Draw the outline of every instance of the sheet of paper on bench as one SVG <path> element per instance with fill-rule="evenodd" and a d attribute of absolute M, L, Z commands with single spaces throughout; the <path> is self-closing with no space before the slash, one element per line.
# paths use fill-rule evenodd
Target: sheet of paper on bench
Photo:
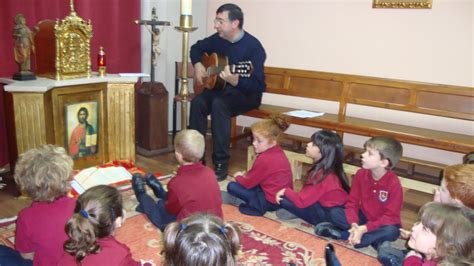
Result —
<path fill-rule="evenodd" d="M 285 114 L 292 116 L 298 117 L 301 118 L 309 118 L 316 117 L 324 115 L 324 112 L 318 112 L 302 110 L 293 110 L 295 111 L 286 112 Z"/>
<path fill-rule="evenodd" d="M 78 194 L 82 194 L 86 190 L 91 187 L 99 185 L 119 185 L 131 180 L 132 175 L 123 167 L 110 167 L 102 168 L 92 167 L 84 169 L 77 174 L 73 179 L 71 185 Z"/>

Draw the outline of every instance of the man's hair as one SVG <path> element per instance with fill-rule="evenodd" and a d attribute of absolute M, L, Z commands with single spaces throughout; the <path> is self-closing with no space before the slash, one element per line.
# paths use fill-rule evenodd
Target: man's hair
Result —
<path fill-rule="evenodd" d="M 424 205 L 420 211 L 421 221 L 422 225 L 430 230 L 436 237 L 436 255 L 439 265 L 470 265 L 474 259 L 474 211 L 467 207 L 449 204 L 445 204 L 437 202 L 431 202 Z"/>
<path fill-rule="evenodd" d="M 82 107 L 78 110 L 77 115 L 78 121 L 79 119 L 79 115 L 81 112 L 85 112 L 86 116 L 86 122 L 89 115 L 89 112 L 87 108 L 86 107 Z"/>
<path fill-rule="evenodd" d="M 374 149 L 378 151 L 382 159 L 386 159 L 390 162 L 387 168 L 391 169 L 395 167 L 398 163 L 401 157 L 403 152 L 403 148 L 400 142 L 390 137 L 377 136 L 371 138 L 364 143 L 364 148 L 370 148 Z"/>
<path fill-rule="evenodd" d="M 116 188 L 105 185 L 100 185 L 88 189 L 82 194 L 78 198 L 74 212 L 72 216 L 65 226 L 65 230 L 69 238 L 64 244 L 64 250 L 75 257 L 76 261 L 80 263 L 88 254 L 100 253 L 101 247 L 97 240 L 104 237 L 111 235 L 115 229 L 115 220 L 119 217 L 123 217 L 123 213 L 122 196 Z"/>
<path fill-rule="evenodd" d="M 21 190 L 25 192 L 31 197 L 33 201 L 47 201 L 51 202 L 60 196 L 65 195 L 69 190 L 69 180 L 72 174 L 73 166 L 73 162 L 72 157 L 68 156 L 64 148 L 48 144 L 28 151 L 20 155 L 20 157 L 16 165 L 14 178 Z"/>
<path fill-rule="evenodd" d="M 168 225 L 164 232 L 164 238 L 165 265 L 193 265 L 197 266 L 218 265 L 225 265 L 230 266 L 237 265 L 235 258 L 240 247 L 240 232 L 237 226 L 229 222 L 224 222 L 219 218 L 210 214 L 197 213 L 182 220 L 181 223 L 175 222 Z"/>
<path fill-rule="evenodd" d="M 204 136 L 197 131 L 190 129 L 186 129 L 188 130 L 183 130 L 178 133 L 175 138 L 175 142 L 174 146 L 176 151 L 182 155 L 185 162 L 195 162 L 199 161 L 203 157 L 205 146 Z"/>
<path fill-rule="evenodd" d="M 451 197 L 460 201 L 466 206 L 474 209 L 474 164 L 458 164 L 456 165 L 452 165 L 445 168 L 443 177 L 445 181 L 446 185 Z"/>
<path fill-rule="evenodd" d="M 242 11 L 240 7 L 234 4 L 228 3 L 223 5 L 222 5 L 217 9 L 216 14 L 222 13 L 226 11 L 228 11 L 228 17 L 230 21 L 240 20 L 239 21 L 239 28 L 241 29 L 243 28 L 244 20 L 244 16 Z"/>

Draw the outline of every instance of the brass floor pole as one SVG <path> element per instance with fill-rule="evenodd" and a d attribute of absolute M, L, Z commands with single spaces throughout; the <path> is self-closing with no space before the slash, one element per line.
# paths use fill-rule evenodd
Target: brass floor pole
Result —
<path fill-rule="evenodd" d="M 182 50 L 182 62 L 180 91 L 179 94 L 181 98 L 181 130 L 186 129 L 188 124 L 188 104 L 189 100 L 188 98 L 189 94 L 188 83 L 188 68 L 189 46 L 189 33 L 197 29 L 197 27 L 192 27 L 192 15 L 183 15 L 183 13 L 180 17 L 180 26 L 174 28 L 183 33 Z"/>

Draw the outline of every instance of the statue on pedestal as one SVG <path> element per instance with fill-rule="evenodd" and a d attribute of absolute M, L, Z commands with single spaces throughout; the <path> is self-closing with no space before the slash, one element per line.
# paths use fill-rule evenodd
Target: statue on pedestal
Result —
<path fill-rule="evenodd" d="M 35 75 L 31 71 L 31 53 L 36 51 L 35 50 L 33 39 L 33 35 L 31 31 L 26 24 L 26 20 L 23 14 L 19 13 L 15 17 L 14 21 L 15 25 L 13 32 L 13 38 L 15 39 L 14 52 L 14 58 L 16 62 L 19 66 L 19 71 L 13 75 L 13 79 L 18 80 L 32 80 L 36 79 Z"/>

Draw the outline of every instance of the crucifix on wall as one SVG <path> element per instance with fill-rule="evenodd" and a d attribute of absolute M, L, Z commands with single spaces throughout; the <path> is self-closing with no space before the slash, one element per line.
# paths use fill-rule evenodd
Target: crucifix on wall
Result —
<path fill-rule="evenodd" d="M 145 27 L 151 35 L 151 69 L 150 73 L 151 83 L 155 82 L 155 67 L 157 66 L 158 58 L 160 51 L 159 44 L 160 34 L 160 30 L 157 26 L 169 26 L 171 22 L 165 21 L 159 21 L 156 12 L 156 8 L 152 8 L 152 15 L 151 20 L 136 20 L 135 23 L 140 25 L 144 25 Z"/>

